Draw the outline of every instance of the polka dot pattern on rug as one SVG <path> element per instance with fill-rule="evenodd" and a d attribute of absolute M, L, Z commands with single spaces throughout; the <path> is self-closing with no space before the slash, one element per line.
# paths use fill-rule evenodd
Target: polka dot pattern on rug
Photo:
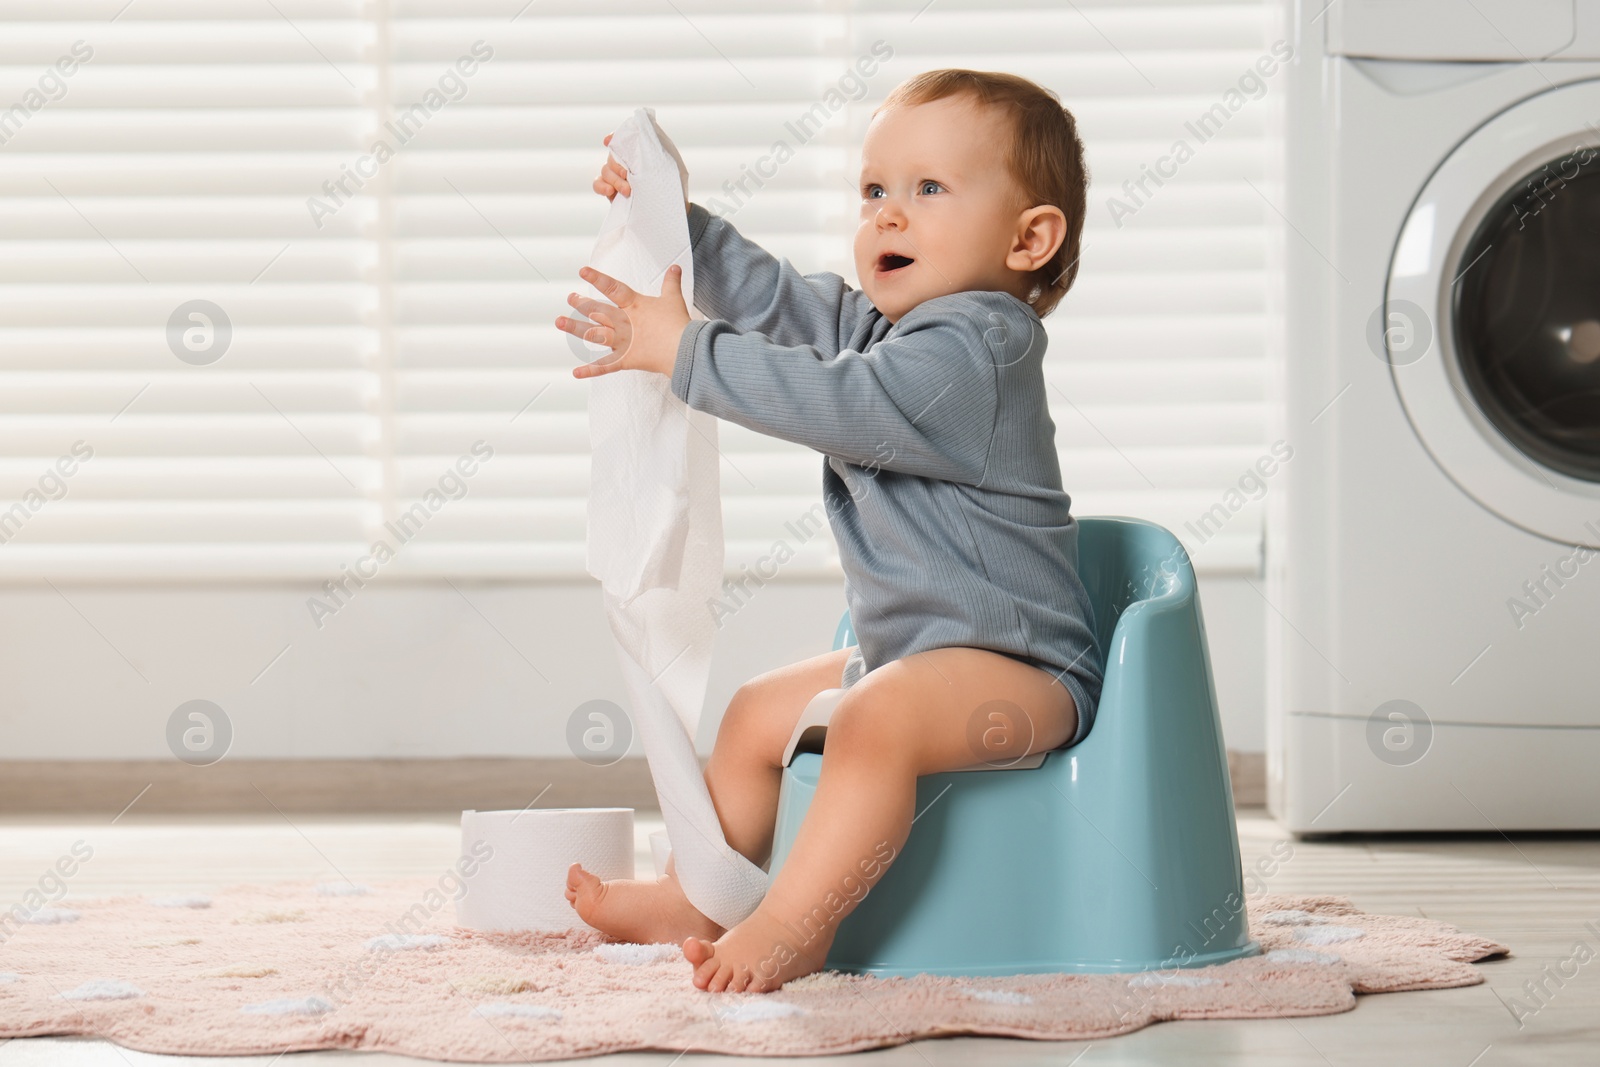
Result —
<path fill-rule="evenodd" d="M 594 947 L 594 954 L 607 962 L 634 966 L 643 965 L 667 959 L 683 959 L 680 945 L 669 943 L 639 944 L 617 943 L 604 943 Z"/>
<path fill-rule="evenodd" d="M 127 982 L 113 979 L 93 979 L 59 995 L 63 999 L 81 1001 L 123 1000 L 141 997 L 145 995 L 143 990 Z"/>
<path fill-rule="evenodd" d="M 307 922 L 312 918 L 302 909 L 294 908 L 292 909 L 269 909 L 250 912 L 232 920 L 237 924 L 256 925 Z"/>
<path fill-rule="evenodd" d="M 773 999 L 770 994 L 747 994 L 756 999 L 740 1000 L 727 1007 L 716 1006 L 714 1010 L 721 1021 L 740 1023 L 764 1021 L 806 1014 L 806 1010 L 793 1004 Z M 740 994 L 719 994 L 719 996 L 740 996 Z"/>
<path fill-rule="evenodd" d="M 1301 927 L 1293 930 L 1294 940 L 1315 945 L 1325 945 L 1358 939 L 1365 935 L 1365 930 L 1345 926 L 1328 925 L 1313 927 Z"/>
<path fill-rule="evenodd" d="M 1260 917 L 1259 921 L 1268 925 L 1283 926 L 1299 926 L 1325 924 L 1330 921 L 1327 917 L 1296 909 L 1270 911 Z"/>
<path fill-rule="evenodd" d="M 160 892 L 39 902 L 79 914 L 78 921 L 10 927 L 0 961 L 0 1040 L 42 1034 L 89 1035 L 148 1052 L 203 1057 L 258 1055 L 265 1061 L 289 1048 L 382 1052 L 442 1063 L 528 1063 L 665 1049 L 769 1057 L 836 1055 L 958 1033 L 1058 1041 L 1098 1041 L 1169 1020 L 1328 1015 L 1349 1011 L 1357 996 L 1478 984 L 1483 973 L 1471 963 L 1508 948 L 1426 917 L 1361 912 L 1345 897 L 1256 894 L 1247 901 L 1250 932 L 1261 954 L 1207 967 L 1172 967 L 1146 972 L 892 977 L 825 971 L 787 984 L 775 993 L 711 993 L 696 988 L 679 944 L 627 945 L 590 930 L 494 933 L 460 928 L 435 880 L 420 877 L 372 884 L 367 894 L 322 892 L 315 880 L 217 888 L 181 882 L 173 896 L 210 895 L 211 908 L 152 906 Z"/>
<path fill-rule="evenodd" d="M 436 948 L 448 944 L 450 939 L 439 935 L 393 934 L 387 934 L 372 938 L 365 942 L 365 948 L 369 951 L 405 951 Z"/>
<path fill-rule="evenodd" d="M 283 998 L 241 1006 L 240 1012 L 248 1014 L 271 1015 L 303 1015 L 312 1016 L 324 1014 L 334 1011 L 334 1005 L 320 997 L 314 995 L 301 998 Z"/>
<path fill-rule="evenodd" d="M 469 1014 L 476 1018 L 500 1018 L 507 1017 L 555 1021 L 559 1020 L 564 1016 L 560 1010 L 537 1005 L 500 1002 L 478 1005 Z"/>

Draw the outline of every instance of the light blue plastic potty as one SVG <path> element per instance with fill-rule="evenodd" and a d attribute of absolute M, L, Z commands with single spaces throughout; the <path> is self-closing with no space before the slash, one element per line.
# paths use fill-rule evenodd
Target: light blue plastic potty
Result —
<path fill-rule="evenodd" d="M 1194 573 L 1178 539 L 1159 525 L 1127 518 L 1080 518 L 1079 570 L 1093 604 L 1099 648 L 1106 650 L 1103 692 L 1092 731 L 1079 745 L 1051 751 L 1037 768 L 979 769 L 924 776 L 917 783 L 917 820 L 903 849 L 883 878 L 841 924 L 827 959 L 827 968 L 880 975 L 999 975 L 1034 972 L 1117 972 L 1205 966 L 1260 953 L 1249 936 L 1231 788 Z M 770 871 L 776 876 L 788 854 L 814 794 L 823 756 L 801 751 L 784 770 Z M 835 649 L 855 643 L 847 612 L 835 637 Z"/>

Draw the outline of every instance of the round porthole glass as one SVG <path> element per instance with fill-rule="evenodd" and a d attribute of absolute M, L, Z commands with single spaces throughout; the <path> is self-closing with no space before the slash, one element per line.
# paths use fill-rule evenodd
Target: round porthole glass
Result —
<path fill-rule="evenodd" d="M 1456 264 L 1452 317 L 1461 376 L 1480 411 L 1508 442 L 1537 463 L 1572 477 L 1600 482 L 1600 150 L 1585 147 L 1543 165 L 1507 193 L 1486 213 Z"/>

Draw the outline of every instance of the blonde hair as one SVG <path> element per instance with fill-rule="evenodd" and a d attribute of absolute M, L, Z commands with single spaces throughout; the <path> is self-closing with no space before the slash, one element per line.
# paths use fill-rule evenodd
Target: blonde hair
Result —
<path fill-rule="evenodd" d="M 1018 209 L 1050 204 L 1064 211 L 1067 235 L 1051 259 L 1030 273 L 1029 303 L 1041 318 L 1052 312 L 1071 287 L 1077 275 L 1089 180 L 1075 119 L 1054 91 L 1010 73 L 947 68 L 920 73 L 896 86 L 873 112 L 873 116 L 889 108 L 927 103 L 964 94 L 980 104 L 997 109 L 1009 124 L 1012 133 L 1005 163 L 1018 191 Z"/>

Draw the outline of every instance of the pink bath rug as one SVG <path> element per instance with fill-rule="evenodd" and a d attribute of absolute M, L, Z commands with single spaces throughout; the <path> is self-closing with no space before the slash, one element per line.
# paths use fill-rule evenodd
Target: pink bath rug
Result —
<path fill-rule="evenodd" d="M 608 941 L 597 933 L 493 935 L 457 928 L 452 904 L 431 882 L 410 880 L 371 885 L 295 883 L 235 887 L 209 895 L 64 900 L 33 913 L 26 924 L 0 924 L 0 1038 L 87 1034 L 150 1053 L 221 1055 L 335 1048 L 381 1050 L 432 1059 L 477 1062 L 546 1060 L 634 1050 L 798 1056 L 842 1053 L 961 1033 L 1052 1040 L 1104 1039 L 1168 1019 L 1274 1017 L 1331 1014 L 1354 1008 L 1354 994 L 1465 986 L 1484 980 L 1471 963 L 1509 949 L 1432 919 L 1360 913 L 1344 897 L 1259 895 L 1249 902 L 1250 926 L 1263 954 L 1207 968 L 1135 974 L 877 978 L 823 971 L 769 994 L 712 994 L 693 988 L 690 966 L 675 946 L 637 946 Z"/>

